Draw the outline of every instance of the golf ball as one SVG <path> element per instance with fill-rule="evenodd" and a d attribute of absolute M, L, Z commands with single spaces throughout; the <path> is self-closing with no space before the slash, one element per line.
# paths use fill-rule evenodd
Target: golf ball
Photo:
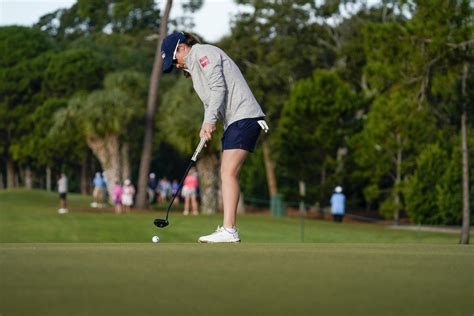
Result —
<path fill-rule="evenodd" d="M 152 242 L 154 243 L 158 243 L 160 240 L 161 239 L 157 236 L 153 236 L 152 238 Z"/>

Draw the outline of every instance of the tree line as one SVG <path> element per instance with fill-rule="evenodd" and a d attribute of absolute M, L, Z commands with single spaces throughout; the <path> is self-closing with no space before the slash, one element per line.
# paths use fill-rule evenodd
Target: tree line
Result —
<path fill-rule="evenodd" d="M 474 195 L 471 181 L 474 168 L 468 161 L 473 151 L 473 45 L 472 4 L 468 1 L 427 0 L 407 1 L 382 1 L 370 4 L 364 1 L 294 1 L 238 0 L 251 9 L 233 16 L 230 34 L 215 44 L 225 50 L 238 64 L 265 112 L 271 128 L 271 134 L 262 135 L 258 149 L 248 160 L 242 172 L 242 190 L 245 196 L 269 198 L 280 194 L 287 200 L 298 199 L 298 181 L 305 181 L 307 188 L 306 201 L 326 205 L 335 185 L 343 185 L 351 209 L 373 211 L 398 222 L 403 215 L 413 223 L 450 224 L 472 223 L 469 204 Z M 152 1 L 108 1 L 78 0 L 74 6 L 43 16 L 33 28 L 11 26 L 0 28 L 0 118 L 2 170 L 8 187 L 14 186 L 16 174 L 34 173 L 44 183 L 45 175 L 65 168 L 77 172 L 77 190 L 84 191 L 91 168 L 112 169 L 120 179 L 126 175 L 138 180 L 149 83 L 162 13 Z M 178 73 L 160 79 L 154 127 L 151 168 L 163 173 L 177 173 L 196 144 L 202 116 L 202 106 L 193 91 L 191 82 Z M 218 209 L 219 184 L 215 174 L 219 164 L 219 137 L 215 137 L 198 164 L 204 190 L 204 208 L 210 211 Z M 202 1 L 189 1 L 187 15 L 170 21 L 170 29 L 192 29 L 192 12 L 200 8 Z"/>

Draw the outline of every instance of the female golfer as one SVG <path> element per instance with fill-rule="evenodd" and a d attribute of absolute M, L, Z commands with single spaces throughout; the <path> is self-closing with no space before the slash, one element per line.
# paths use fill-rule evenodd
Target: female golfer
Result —
<path fill-rule="evenodd" d="M 254 150 L 261 128 L 267 131 L 268 127 L 263 119 L 265 115 L 236 64 L 220 48 L 210 45 L 200 44 L 198 40 L 189 33 L 177 32 L 165 37 L 160 48 L 163 60 L 163 72 L 170 72 L 174 66 L 184 71 L 186 77 L 191 77 L 195 91 L 203 103 L 205 110 L 204 118 L 199 136 L 209 141 L 216 128 L 217 119 L 222 119 L 224 126 L 224 133 L 222 139 L 222 152 L 221 170 L 222 192 L 224 211 L 223 227 L 218 227 L 216 231 L 209 235 L 200 237 L 198 241 L 204 243 L 233 242 L 241 242 L 236 226 L 236 214 L 240 193 L 238 178 L 240 169 L 248 154 Z"/>

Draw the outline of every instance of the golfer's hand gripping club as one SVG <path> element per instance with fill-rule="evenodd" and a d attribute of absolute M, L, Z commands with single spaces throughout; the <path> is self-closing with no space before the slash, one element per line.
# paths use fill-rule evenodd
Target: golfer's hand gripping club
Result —
<path fill-rule="evenodd" d="M 194 162 L 198 161 L 197 160 L 197 158 L 202 149 L 205 145 L 206 144 L 206 140 L 205 138 L 201 138 L 200 142 L 193 155 L 191 159 Z"/>
<path fill-rule="evenodd" d="M 203 123 L 200 133 L 200 137 L 206 139 L 206 141 L 210 141 L 212 137 L 213 132 L 217 129 L 216 128 L 215 124 L 209 123 Z"/>

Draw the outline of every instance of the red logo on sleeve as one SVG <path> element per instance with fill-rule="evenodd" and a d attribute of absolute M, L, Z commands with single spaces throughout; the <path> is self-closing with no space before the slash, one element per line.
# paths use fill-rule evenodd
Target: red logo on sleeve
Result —
<path fill-rule="evenodd" d="M 201 67 L 203 67 L 203 68 L 207 66 L 209 64 L 209 60 L 208 60 L 207 56 L 203 56 L 205 57 L 201 57 L 199 60 Z"/>

